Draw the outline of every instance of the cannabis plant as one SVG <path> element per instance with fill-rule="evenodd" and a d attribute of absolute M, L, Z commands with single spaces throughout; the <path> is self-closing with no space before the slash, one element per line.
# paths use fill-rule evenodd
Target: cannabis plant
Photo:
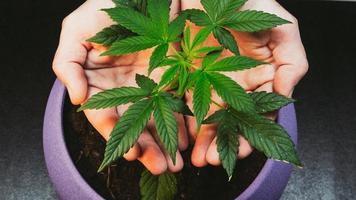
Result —
<path fill-rule="evenodd" d="M 99 171 L 103 170 L 111 163 L 124 155 L 136 142 L 152 115 L 156 125 L 158 138 L 175 163 L 178 143 L 176 119 L 174 113 L 194 116 L 199 127 L 205 124 L 217 124 L 217 148 L 222 165 L 230 179 L 235 168 L 239 146 L 238 139 L 239 134 L 246 138 L 254 148 L 264 153 L 267 157 L 301 166 L 293 143 L 284 129 L 273 121 L 266 118 L 263 114 L 277 110 L 295 100 L 274 93 L 260 92 L 247 93 L 239 84 L 224 74 L 224 72 L 233 72 L 253 68 L 265 63 L 239 54 L 239 48 L 230 30 L 242 32 L 256 32 L 266 30 L 289 22 L 275 15 L 260 11 L 251 10 L 237 11 L 247 0 L 200 0 L 205 10 L 193 9 L 182 11 L 173 21 L 169 22 L 170 0 L 114 0 L 116 7 L 104 10 L 116 23 L 98 33 L 87 41 L 105 45 L 109 49 L 101 55 L 114 56 L 129 54 L 154 47 L 148 67 L 148 75 L 157 68 L 166 68 L 158 84 L 147 76 L 136 74 L 137 87 L 127 87 L 115 88 L 101 92 L 93 96 L 84 104 L 80 107 L 79 111 L 86 109 L 102 109 L 127 104 L 131 104 L 112 130 Z M 173 174 L 167 173 L 156 177 L 146 170 L 142 175 L 140 183 L 142 199 L 172 199 L 176 191 L 177 180 Z M 213 35 L 221 45 L 217 46 L 203 46 L 209 35 Z M 185 93 L 192 93 L 193 99 L 193 110 L 191 111 L 184 101 Z M 202 28 L 193 38 L 190 31 L 187 20 Z M 224 106 L 212 100 L 212 89 L 224 102 Z M 211 115 L 207 116 L 211 104 L 216 104 L 220 109 Z M 221 58 L 221 54 L 224 48 L 232 52 L 233 56 Z M 173 47 L 175 43 L 180 43 L 179 51 Z M 197 65 L 197 60 L 202 60 L 201 64 Z M 173 54 L 168 54 L 170 48 Z"/>

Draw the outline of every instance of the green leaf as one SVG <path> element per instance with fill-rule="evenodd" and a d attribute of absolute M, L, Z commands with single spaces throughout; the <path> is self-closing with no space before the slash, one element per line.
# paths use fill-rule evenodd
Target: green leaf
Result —
<path fill-rule="evenodd" d="M 179 83 L 177 93 L 178 96 L 183 96 L 186 91 L 187 85 L 187 81 L 189 77 L 189 73 L 186 68 L 182 66 L 183 67 L 180 67 L 179 79 L 178 80 Z"/>
<path fill-rule="evenodd" d="M 167 35 L 168 34 L 169 14 L 169 4 L 168 0 L 148 0 L 147 10 L 148 10 L 149 15 L 153 22 L 154 24 L 155 22 L 156 26 L 163 35 Z"/>
<path fill-rule="evenodd" d="M 212 23 L 209 17 L 204 11 L 197 9 L 189 9 L 182 11 L 188 14 L 188 19 L 196 25 L 199 26 L 208 26 L 212 25 Z"/>
<path fill-rule="evenodd" d="M 244 11 L 238 12 L 234 14 L 226 21 L 222 24 L 222 26 L 233 29 L 237 31 L 244 32 L 256 32 L 269 29 L 277 26 L 285 24 L 290 23 L 290 22 L 281 18 L 276 15 L 267 13 L 262 11 L 248 10 Z"/>
<path fill-rule="evenodd" d="M 210 65 L 217 59 L 221 56 L 222 51 L 216 51 L 218 52 L 213 52 L 205 56 L 202 63 L 202 66 L 204 70 Z"/>
<path fill-rule="evenodd" d="M 236 55 L 240 55 L 238 47 L 236 42 L 232 34 L 227 30 L 226 29 L 217 27 L 218 28 L 214 28 L 213 31 L 214 36 L 223 47 L 230 50 L 230 51 Z"/>
<path fill-rule="evenodd" d="M 170 66 L 178 65 L 179 64 L 179 60 L 167 58 L 164 58 L 159 65 L 159 67 Z"/>
<path fill-rule="evenodd" d="M 236 164 L 238 151 L 239 143 L 237 135 L 238 132 L 235 118 L 232 115 L 232 114 L 227 111 L 225 111 L 218 126 L 217 133 L 217 138 L 216 142 L 217 146 L 217 150 L 219 154 L 219 158 L 222 163 L 223 168 L 225 169 L 228 175 L 229 179 L 230 180 L 231 180 Z"/>
<path fill-rule="evenodd" d="M 194 115 L 195 115 L 198 126 L 199 128 L 209 110 L 211 101 L 211 92 L 210 83 L 205 73 L 201 73 L 201 74 L 197 80 L 195 86 L 193 96 L 193 105 Z"/>
<path fill-rule="evenodd" d="M 211 83 L 219 96 L 227 103 L 234 108 L 239 111 L 248 112 L 255 112 L 254 102 L 252 101 L 251 97 L 247 94 L 243 88 L 230 78 L 222 74 L 214 72 L 210 72 L 206 74 L 208 78 Z"/>
<path fill-rule="evenodd" d="M 210 124 L 219 123 L 222 119 L 224 117 L 226 110 L 224 109 L 222 109 L 217 111 L 211 115 L 206 119 L 204 120 L 202 124 Z"/>
<path fill-rule="evenodd" d="M 162 42 L 161 41 L 144 36 L 133 36 L 135 37 L 130 37 L 113 43 L 109 50 L 101 54 L 106 56 L 108 55 L 112 56 L 113 55 L 122 55 L 140 51 L 143 50 L 151 48 L 160 44 Z"/>
<path fill-rule="evenodd" d="M 193 87 L 200 76 L 202 72 L 201 70 L 196 70 L 192 73 L 190 73 L 189 77 L 187 83 L 188 81 L 187 89 L 191 89 Z"/>
<path fill-rule="evenodd" d="M 256 114 L 244 113 L 233 111 L 234 116 L 238 122 L 238 127 L 245 137 L 253 147 L 262 152 L 269 158 L 286 162 L 291 163 L 297 166 L 302 166 L 295 149 L 294 144 L 285 130 L 281 126 L 270 120 Z"/>
<path fill-rule="evenodd" d="M 167 44 L 161 44 L 163 45 L 159 45 L 153 52 L 150 58 L 149 65 L 148 74 L 152 74 L 151 73 L 155 68 L 159 67 L 159 65 L 166 56 L 168 49 L 169 45 Z"/>
<path fill-rule="evenodd" d="M 123 114 L 118 122 L 115 126 L 111 133 L 109 141 L 107 142 L 103 161 L 98 171 L 101 171 L 112 162 L 123 156 L 134 144 L 144 129 L 150 117 L 153 110 L 153 103 L 152 99 L 145 99 L 135 103 L 129 107 L 127 111 Z"/>
<path fill-rule="evenodd" d="M 191 44 L 190 46 L 191 40 L 190 36 L 191 36 L 190 26 L 188 26 L 185 31 L 183 35 L 184 39 L 184 43 L 186 47 L 190 48 Z"/>
<path fill-rule="evenodd" d="M 152 92 L 157 85 L 153 80 L 143 75 L 137 74 L 136 75 L 136 82 L 139 87 L 145 90 Z"/>
<path fill-rule="evenodd" d="M 142 173 L 139 185 L 140 185 L 141 200 L 173 200 L 175 195 L 177 192 L 177 180 L 174 174 L 167 172 L 158 176 L 152 175 L 146 168 Z"/>
<path fill-rule="evenodd" d="M 195 53 L 203 53 L 207 54 L 218 51 L 222 51 L 224 49 L 221 47 L 207 46 L 208 47 L 203 47 L 199 49 L 194 50 Z"/>
<path fill-rule="evenodd" d="M 146 97 L 151 93 L 148 91 L 140 88 L 130 87 L 123 87 L 119 88 L 116 88 L 100 92 L 94 95 L 85 103 L 78 109 L 78 112 L 87 109 L 101 109 L 105 108 L 114 107 L 132 102 L 135 102 L 142 99 L 142 98 Z"/>
<path fill-rule="evenodd" d="M 255 103 L 256 111 L 259 113 L 265 113 L 273 111 L 278 110 L 283 107 L 291 103 L 295 102 L 295 100 L 290 98 L 288 98 L 282 95 L 280 95 L 276 93 L 269 93 L 262 91 L 264 92 L 254 92 L 249 94 Z"/>
<path fill-rule="evenodd" d="M 160 96 L 156 96 L 154 101 L 155 105 L 154 111 L 153 114 L 157 131 L 159 137 L 165 149 L 169 154 L 172 159 L 174 165 L 176 162 L 176 156 L 178 145 L 178 131 L 176 119 L 173 111 L 169 104 L 164 100 L 166 99 Z"/>
<path fill-rule="evenodd" d="M 217 8 L 213 11 L 215 11 L 218 19 L 221 19 L 227 17 L 225 16 L 229 16 L 234 13 L 237 12 L 237 9 L 244 5 L 247 1 L 248 0 L 221 0 L 217 1 Z"/>
<path fill-rule="evenodd" d="M 201 3 L 205 10 L 212 20 L 216 20 L 217 14 L 216 16 L 216 12 L 218 1 L 216 0 L 201 0 Z"/>
<path fill-rule="evenodd" d="M 175 97 L 173 97 L 173 95 L 167 92 L 165 92 L 160 94 L 170 106 L 173 111 L 176 112 L 180 113 L 184 115 L 191 116 L 193 116 L 193 114 L 192 112 L 183 100 Z"/>
<path fill-rule="evenodd" d="M 167 85 L 176 77 L 179 67 L 178 65 L 174 65 L 176 66 L 172 66 L 164 72 L 164 73 L 161 77 L 161 79 L 159 85 L 160 87 L 164 85 Z"/>
<path fill-rule="evenodd" d="M 178 38 L 182 33 L 184 29 L 186 20 L 187 18 L 187 14 L 183 14 L 185 13 L 181 14 L 177 17 L 170 23 L 168 28 L 169 38 L 170 41 L 176 41 Z"/>
<path fill-rule="evenodd" d="M 152 20 L 142 14 L 141 13 L 130 8 L 116 7 L 115 8 L 105 9 L 103 9 L 113 20 L 117 22 L 121 25 L 135 33 L 136 33 L 142 36 L 146 36 L 151 38 L 162 39 L 162 35 L 156 24 L 153 23 Z"/>
<path fill-rule="evenodd" d="M 131 36 L 135 35 L 135 34 L 123 27 L 119 25 L 112 25 L 112 26 L 105 28 L 101 31 L 99 32 L 93 37 L 87 40 L 87 41 L 99 44 L 106 46 L 110 46 L 116 41 L 124 39 Z"/>
<path fill-rule="evenodd" d="M 191 48 L 192 49 L 193 49 L 197 46 L 205 42 L 208 37 L 209 36 L 211 32 L 211 28 L 209 27 L 204 27 L 206 28 L 202 28 L 196 35 L 192 43 Z"/>
<path fill-rule="evenodd" d="M 253 68 L 264 63 L 253 59 L 248 57 L 240 56 L 231 56 L 233 57 L 228 57 L 221 60 L 213 64 L 208 66 L 205 70 L 208 71 L 233 71 L 244 70 L 248 69 Z"/>

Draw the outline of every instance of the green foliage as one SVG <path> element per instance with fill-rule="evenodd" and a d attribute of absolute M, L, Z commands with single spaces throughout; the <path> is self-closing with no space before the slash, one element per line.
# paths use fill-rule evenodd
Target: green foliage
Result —
<path fill-rule="evenodd" d="M 227 103 L 232 107 L 239 111 L 246 112 L 254 112 L 255 108 L 254 107 L 254 103 L 250 97 L 245 91 L 243 88 L 230 78 L 222 74 L 214 72 L 206 73 L 209 80 L 213 86 L 218 95 Z"/>
<path fill-rule="evenodd" d="M 278 160 L 294 164 L 301 167 L 302 165 L 297 155 L 294 145 L 287 132 L 283 128 L 283 127 L 274 122 L 259 115 L 234 111 L 233 113 L 235 117 L 238 121 L 238 125 L 239 129 L 252 146 L 258 150 L 263 152 L 267 157 Z"/>
<path fill-rule="evenodd" d="M 89 41 L 110 47 L 103 55 L 117 56 L 136 52 L 150 48 L 154 48 L 150 57 L 148 69 L 148 75 L 157 68 L 166 67 L 158 84 L 148 77 L 137 73 L 136 78 L 137 87 L 124 87 L 107 90 L 94 95 L 77 110 L 110 108 L 125 104 L 132 104 L 117 123 L 112 132 L 106 148 L 103 162 L 99 169 L 101 171 L 112 162 L 121 157 L 134 145 L 151 117 L 153 116 L 158 136 L 164 149 L 171 157 L 174 163 L 178 146 L 178 128 L 174 113 L 180 113 L 184 115 L 194 116 L 199 127 L 204 124 L 217 124 L 217 148 L 221 162 L 230 180 L 236 165 L 239 146 L 238 135 L 244 136 L 254 148 L 264 153 L 267 157 L 301 166 L 293 143 L 284 129 L 273 121 L 266 119 L 262 114 L 280 109 L 295 100 L 274 93 L 260 92 L 253 92 L 249 94 L 234 80 L 223 74 L 225 72 L 233 72 L 250 69 L 266 63 L 248 57 L 240 56 L 238 45 L 230 30 L 246 32 L 256 32 L 269 29 L 290 22 L 272 14 L 253 10 L 239 11 L 240 7 L 245 4 L 247 0 L 200 0 L 205 10 L 189 9 L 181 12 L 173 21 L 169 23 L 170 1 L 166 0 L 114 0 L 116 7 L 103 10 L 117 23 L 104 29 L 88 40 Z M 142 199 L 163 200 L 173 199 L 176 192 L 177 181 L 173 174 L 166 173 L 155 177 L 146 170 L 142 175 L 140 183 Z M 192 38 L 190 26 L 186 26 L 186 19 L 201 27 L 200 31 Z M 184 96 L 189 92 L 193 98 L 193 114 L 185 102 Z M 205 46 L 206 42 L 212 34 L 222 46 Z M 222 109 L 207 117 L 212 102 Z M 222 106 L 211 98 L 213 90 L 223 101 Z M 221 58 L 224 47 L 236 55 Z M 181 45 L 181 50 L 175 49 L 176 43 Z"/>
<path fill-rule="evenodd" d="M 123 156 L 135 143 L 145 127 L 150 117 L 153 110 L 153 99 L 145 99 L 135 103 L 129 107 L 127 111 L 123 114 L 111 133 L 109 141 L 107 143 L 105 151 L 104 159 L 98 171 L 101 171 L 112 162 Z"/>
<path fill-rule="evenodd" d="M 136 82 L 139 87 L 145 90 L 152 92 L 157 86 L 157 84 L 151 79 L 143 75 L 137 74 L 136 75 Z"/>
<path fill-rule="evenodd" d="M 245 11 L 237 12 L 233 14 L 230 18 L 225 21 L 222 25 L 228 28 L 235 29 L 233 30 L 244 32 L 256 32 L 272 28 L 283 24 L 290 23 L 290 22 L 279 17 L 273 14 L 266 13 L 261 11 L 247 10 Z"/>
<path fill-rule="evenodd" d="M 158 135 L 164 147 L 168 152 L 174 164 L 175 164 L 176 160 L 176 155 L 178 144 L 178 135 L 177 137 L 178 130 L 176 121 L 173 110 L 169 103 L 165 100 L 165 98 L 159 95 L 154 98 L 154 110 L 153 114 Z"/>
<path fill-rule="evenodd" d="M 136 35 L 122 26 L 118 25 L 112 25 L 112 26 L 105 28 L 100 32 L 99 32 L 93 37 L 87 40 L 87 41 L 95 43 L 104 45 L 105 46 L 110 46 L 116 41 L 118 41 L 126 38 L 128 37 Z"/>
<path fill-rule="evenodd" d="M 127 87 L 123 87 L 121 88 L 116 88 L 97 93 L 97 94 L 93 95 L 90 99 L 79 108 L 78 111 L 81 111 L 87 109 L 99 109 L 113 107 L 137 101 L 149 95 L 150 91 L 141 88 Z"/>
<path fill-rule="evenodd" d="M 174 174 L 167 172 L 162 174 L 158 176 L 152 175 L 148 170 L 144 170 L 141 175 L 140 183 L 139 184 L 140 186 L 141 200 L 173 200 L 174 196 L 177 192 L 177 180 Z"/>
<path fill-rule="evenodd" d="M 222 115 L 218 126 L 217 133 L 217 141 L 216 139 L 217 146 L 217 150 L 219 154 L 219 157 L 221 161 L 223 166 L 227 173 L 230 181 L 232 177 L 236 164 L 239 144 L 238 140 L 237 131 L 236 121 L 235 119 L 229 111 L 224 111 Z"/>
<path fill-rule="evenodd" d="M 265 113 L 278 110 L 283 107 L 291 103 L 296 102 L 293 99 L 285 97 L 285 96 L 274 93 L 260 92 L 254 92 L 249 94 L 255 103 L 255 107 L 257 112 L 260 113 Z"/>
<path fill-rule="evenodd" d="M 196 82 L 194 91 L 193 96 L 193 105 L 194 115 L 195 115 L 198 126 L 199 127 L 203 121 L 209 110 L 211 101 L 211 86 L 206 74 L 207 73 L 201 73 Z"/>

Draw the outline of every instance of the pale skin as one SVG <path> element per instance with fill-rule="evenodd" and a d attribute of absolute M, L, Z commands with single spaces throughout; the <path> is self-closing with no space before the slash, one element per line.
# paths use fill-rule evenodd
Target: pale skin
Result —
<path fill-rule="evenodd" d="M 94 94 L 109 88 L 135 85 L 135 73 L 147 74 L 148 60 L 152 50 L 142 51 L 134 54 L 116 57 L 107 57 L 99 56 L 106 48 L 102 46 L 84 41 L 114 22 L 100 9 L 113 7 L 111 0 L 89 0 L 64 19 L 58 48 L 53 63 L 53 69 L 57 76 L 67 88 L 72 103 L 78 105 L 83 103 Z M 292 95 L 294 87 L 307 71 L 308 65 L 304 49 L 299 34 L 297 22 L 294 17 L 273 0 L 251 0 L 241 9 L 250 9 L 261 10 L 273 13 L 294 23 L 286 25 L 259 34 L 233 33 L 239 45 L 241 54 L 263 61 L 268 61 L 272 65 L 265 65 L 241 72 L 227 74 L 248 91 L 273 91 L 288 96 Z M 186 149 L 188 145 L 188 133 L 195 142 L 191 158 L 193 164 L 199 168 L 208 164 L 220 165 L 215 143 L 216 127 L 203 125 L 198 134 L 194 118 L 185 118 L 177 113 L 179 151 L 177 151 L 176 166 L 168 155 L 163 151 L 156 139 L 155 126 L 153 121 L 151 120 L 137 142 L 123 157 L 130 161 L 138 159 L 150 171 L 154 174 L 160 174 L 166 171 L 176 172 L 182 170 L 183 162 L 180 152 Z M 120 106 L 116 108 L 99 110 L 85 110 L 85 114 L 90 122 L 107 141 L 110 136 L 110 132 L 128 106 Z M 192 8 L 202 8 L 198 0 L 173 0 L 171 8 L 171 20 L 182 10 Z M 252 149 L 248 142 L 241 136 L 238 157 L 243 158 L 249 155 Z M 150 76 L 157 82 L 163 70 L 158 69 Z M 215 45 L 216 41 L 212 37 L 208 39 L 207 44 Z M 192 32 L 196 33 L 200 28 L 192 25 Z M 218 107 L 213 105 L 208 114 L 213 113 Z M 188 92 L 187 97 L 188 105 L 191 105 L 191 98 Z M 215 95 L 213 95 L 214 100 L 221 103 L 220 99 Z M 225 51 L 222 56 L 228 56 L 231 52 Z"/>

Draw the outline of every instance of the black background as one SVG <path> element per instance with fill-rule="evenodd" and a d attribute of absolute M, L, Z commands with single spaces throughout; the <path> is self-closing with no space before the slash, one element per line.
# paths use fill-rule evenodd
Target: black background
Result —
<path fill-rule="evenodd" d="M 310 70 L 303 80 L 296 89 L 294 97 L 299 100 L 296 105 L 299 125 L 299 151 L 306 168 L 294 170 L 293 174 L 282 199 L 356 199 L 356 99 L 356 3 L 347 2 L 301 1 L 289 1 L 281 3 L 299 19 L 301 33 L 307 52 L 310 66 Z M 58 41 L 62 18 L 83 2 L 76 0 L 27 0 L 0 1 L 0 185 L 0 199 L 57 199 L 50 184 L 44 162 L 42 146 L 42 124 L 45 105 L 47 98 L 55 77 L 51 70 L 51 63 Z"/>

